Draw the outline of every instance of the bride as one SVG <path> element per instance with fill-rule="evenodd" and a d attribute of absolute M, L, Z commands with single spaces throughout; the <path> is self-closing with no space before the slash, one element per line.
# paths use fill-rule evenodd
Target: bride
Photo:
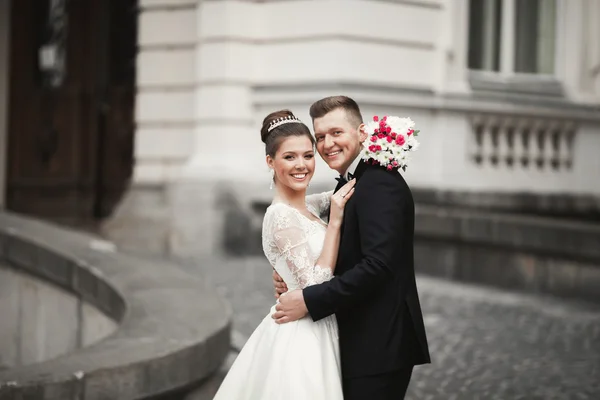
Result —
<path fill-rule="evenodd" d="M 262 243 L 266 258 L 283 279 L 290 291 L 329 280 L 333 277 L 333 269 L 336 264 L 344 206 L 353 193 L 355 180 L 351 180 L 335 194 L 329 192 L 306 196 L 306 189 L 315 170 L 315 142 L 307 126 L 300 121 L 287 109 L 269 114 L 264 120 L 260 135 L 266 147 L 266 161 L 273 175 L 275 194 L 272 204 L 268 207 L 263 222 Z M 338 342 L 337 325 L 334 315 L 315 322 L 308 317 L 286 324 L 277 324 L 271 316 L 275 311 L 274 305 L 249 339 L 235 361 L 216 395 L 215 400 L 271 400 L 280 399 L 343 400 Z M 329 225 L 319 217 L 330 208 Z"/>

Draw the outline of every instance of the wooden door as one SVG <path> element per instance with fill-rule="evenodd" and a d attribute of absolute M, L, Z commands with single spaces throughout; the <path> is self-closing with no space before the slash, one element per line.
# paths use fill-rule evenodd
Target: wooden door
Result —
<path fill-rule="evenodd" d="M 9 145 L 7 191 L 7 205 L 10 210 L 67 223 L 85 223 L 107 215 L 125 189 L 132 171 L 133 133 L 133 89 L 135 78 L 132 74 L 115 87 L 111 86 L 111 63 L 117 38 L 110 33 L 116 30 L 111 24 L 124 19 L 118 15 L 127 15 L 134 28 L 136 17 L 124 5 L 136 10 L 129 0 L 19 0 L 12 3 L 10 96 L 9 105 Z M 135 46 L 127 55 L 129 64 L 135 60 Z"/>
<path fill-rule="evenodd" d="M 137 40 L 137 30 L 138 0 L 109 0 L 103 10 L 107 20 L 107 31 L 104 35 L 107 40 L 106 54 L 100 75 L 101 86 L 106 89 L 103 95 L 99 112 L 99 136 L 98 141 L 101 145 L 97 146 L 97 182 L 94 212 L 95 218 L 101 219 L 109 216 L 116 206 L 128 187 L 132 175 L 134 162 L 134 138 L 135 126 L 134 122 Z"/>

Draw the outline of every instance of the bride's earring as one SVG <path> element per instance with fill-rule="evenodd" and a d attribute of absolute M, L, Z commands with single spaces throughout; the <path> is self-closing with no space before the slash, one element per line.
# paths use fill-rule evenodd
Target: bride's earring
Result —
<path fill-rule="evenodd" d="M 270 187 L 269 187 L 271 191 L 273 189 L 273 185 L 275 177 L 275 174 L 274 169 L 270 169 L 271 171 L 271 176 Z"/>

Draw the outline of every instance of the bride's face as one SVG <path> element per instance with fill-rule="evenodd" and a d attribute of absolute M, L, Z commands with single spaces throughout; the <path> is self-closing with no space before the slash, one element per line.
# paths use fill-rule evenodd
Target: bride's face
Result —
<path fill-rule="evenodd" d="M 293 190 L 298 191 L 306 189 L 313 175 L 315 167 L 315 158 L 313 145 L 309 138 L 304 136 L 292 136 L 284 139 L 280 145 L 276 153 L 274 159 L 267 155 L 267 162 L 270 168 L 273 168 L 275 172 L 275 181 L 276 185 L 288 187 Z"/>

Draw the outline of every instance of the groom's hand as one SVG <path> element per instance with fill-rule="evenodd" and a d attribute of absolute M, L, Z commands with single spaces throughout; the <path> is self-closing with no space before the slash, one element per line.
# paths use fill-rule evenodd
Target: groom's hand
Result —
<path fill-rule="evenodd" d="M 285 293 L 288 289 L 287 286 L 279 274 L 273 268 L 273 275 L 272 273 L 275 292 L 275 299 L 279 299 L 281 294 Z"/>
<path fill-rule="evenodd" d="M 294 290 L 287 293 L 279 298 L 279 302 L 276 306 L 276 311 L 272 316 L 276 323 L 281 324 L 298 320 L 302 318 L 308 314 L 308 310 L 305 303 L 302 290 Z"/>

